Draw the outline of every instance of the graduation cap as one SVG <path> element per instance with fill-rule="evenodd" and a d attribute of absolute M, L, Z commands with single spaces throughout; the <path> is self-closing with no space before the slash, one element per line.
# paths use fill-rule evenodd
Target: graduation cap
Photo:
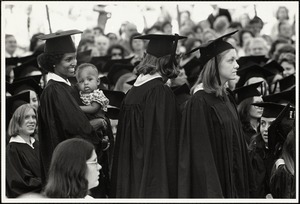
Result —
<path fill-rule="evenodd" d="M 12 96 L 6 97 L 6 129 L 7 129 L 11 118 L 13 114 L 17 108 L 24 104 L 30 103 L 30 93 L 31 92 L 27 91 L 26 92 L 18 94 Z"/>
<path fill-rule="evenodd" d="M 178 40 L 184 39 L 188 37 L 182 36 L 177 35 L 179 34 L 172 35 L 152 34 L 146 34 L 148 35 L 143 35 L 134 37 L 134 39 L 138 39 L 149 40 L 146 51 L 147 53 L 152 55 L 158 58 L 168 55 L 172 55 L 171 56 L 169 63 L 174 65 L 177 66 L 177 62 L 175 58 Z"/>
<path fill-rule="evenodd" d="M 130 56 L 132 57 L 121 59 L 111 59 L 107 61 L 104 65 L 102 71 L 101 69 L 102 73 L 109 72 L 110 72 L 113 66 L 113 65 L 118 64 L 128 65 L 133 66 L 131 63 L 131 61 L 134 57 L 135 56 Z"/>
<path fill-rule="evenodd" d="M 90 61 L 90 63 L 96 66 L 100 74 L 101 73 L 105 73 L 103 72 L 104 66 L 107 62 L 111 60 L 111 57 L 109 56 L 98 56 L 96 57 L 92 57 Z"/>
<path fill-rule="evenodd" d="M 16 79 L 24 77 L 29 73 L 33 71 L 41 71 L 38 65 L 36 57 L 33 57 L 27 61 L 23 63 L 19 66 L 17 66 L 13 68 L 14 74 L 14 78 Z"/>
<path fill-rule="evenodd" d="M 5 61 L 6 66 L 17 66 L 19 62 L 19 58 L 17 57 L 8 57 L 10 58 L 6 58 Z"/>
<path fill-rule="evenodd" d="M 90 62 L 91 58 L 91 54 L 92 50 L 85 50 L 87 51 L 79 52 L 78 52 L 76 57 L 77 61 L 77 65 L 79 65 L 83 63 L 87 63 Z"/>
<path fill-rule="evenodd" d="M 295 93 L 296 95 L 295 87 L 292 88 L 292 89 L 285 91 L 280 92 L 275 94 L 271 94 L 266 96 L 263 96 L 263 101 L 268 102 L 273 102 L 282 104 L 283 103 L 291 103 L 294 107 L 295 105 Z"/>
<path fill-rule="evenodd" d="M 15 66 L 20 65 L 33 59 L 36 58 L 36 55 L 27 55 L 29 56 L 19 57 L 14 57 L 6 58 L 5 63 L 6 61 L 6 66 L 10 65 L 14 65 Z"/>
<path fill-rule="evenodd" d="M 263 67 L 270 71 L 274 74 L 282 73 L 284 70 L 282 66 L 276 61 L 274 60 L 270 60 L 272 61 L 267 62 Z"/>
<path fill-rule="evenodd" d="M 177 47 L 177 41 L 181 39 L 187 38 L 187 37 L 176 35 L 169 35 L 153 34 L 149 34 L 147 35 L 142 35 L 134 37 L 134 39 L 137 39 L 150 40 L 147 47 L 146 52 L 158 58 L 167 55 L 171 55 L 173 52 L 174 46 Z"/>
<path fill-rule="evenodd" d="M 267 80 L 267 78 L 273 75 L 273 73 L 265 68 L 258 65 L 259 64 L 252 63 L 248 66 L 244 67 L 237 70 L 237 75 L 241 76 L 240 77 L 240 78 L 236 86 L 236 87 L 240 87 L 244 85 L 243 84 L 251 78 L 254 77 L 259 77 L 263 78 Z"/>
<path fill-rule="evenodd" d="M 229 43 L 225 41 L 224 42 L 224 38 L 228 37 L 236 33 L 239 30 L 234 30 L 236 31 L 231 32 L 220 37 L 216 39 L 210 41 L 204 44 L 203 44 L 187 53 L 185 54 L 188 55 L 193 52 L 199 50 L 201 55 L 200 56 L 200 62 L 201 66 L 203 66 L 211 59 L 215 57 L 226 50 L 230 49 L 234 49 L 234 47 Z M 218 83 L 221 84 L 220 80 L 219 75 L 218 67 L 216 67 L 216 71 Z"/>
<path fill-rule="evenodd" d="M 261 92 L 259 92 L 257 88 L 262 85 L 262 82 L 257 82 L 259 83 L 256 83 L 241 87 L 236 89 L 232 91 L 233 93 L 236 97 L 235 97 L 237 104 L 239 104 L 244 100 L 248 98 L 256 96 L 260 96 L 262 95 Z"/>
<path fill-rule="evenodd" d="M 113 64 L 110 71 L 109 72 L 107 76 L 108 80 L 109 78 L 110 84 L 116 84 L 116 83 L 121 76 L 127 73 L 132 73 L 134 67 L 133 65 L 123 64 Z"/>
<path fill-rule="evenodd" d="M 262 107 L 264 108 L 263 112 L 262 117 L 269 118 L 277 118 L 280 113 L 284 108 L 286 106 L 277 103 L 269 102 L 262 102 L 258 103 L 252 103 L 252 105 Z"/>
<path fill-rule="evenodd" d="M 279 145 L 283 145 L 284 142 L 288 134 L 292 129 L 294 125 L 294 118 L 290 118 L 290 113 L 291 109 L 290 104 L 287 104 L 277 117 L 272 123 L 268 129 L 268 148 L 273 151 L 276 150 L 276 146 Z"/>
<path fill-rule="evenodd" d="M 264 66 L 267 62 L 269 59 L 263 55 L 258 55 L 256 56 L 243 56 L 238 59 L 237 62 L 239 64 L 240 68 L 241 68 L 248 65 L 250 63 L 255 63 L 261 66 Z"/>
<path fill-rule="evenodd" d="M 39 95 L 41 94 L 42 90 L 42 89 L 36 81 L 30 76 L 25 78 L 24 79 L 13 82 L 10 86 L 10 89 L 13 95 L 17 94 L 25 90 L 30 90 L 34 91 Z"/>
<path fill-rule="evenodd" d="M 27 80 L 25 79 L 31 78 L 38 84 L 40 84 L 40 79 L 41 81 L 42 75 L 40 74 L 38 75 L 32 75 L 20 78 L 15 79 L 17 78 L 15 78 L 13 82 L 16 82 L 22 80 L 20 81 L 25 80 Z"/>
<path fill-rule="evenodd" d="M 291 89 L 295 86 L 295 82 L 296 80 L 295 75 L 290 75 L 282 79 L 277 81 L 277 82 L 279 85 L 280 91 L 283 91 Z"/>
<path fill-rule="evenodd" d="M 82 33 L 82 31 L 76 30 L 67 30 L 69 31 L 64 31 L 53 33 L 50 34 L 37 36 L 37 38 L 42 40 L 46 40 L 44 49 L 44 53 L 59 54 L 69 53 L 73 53 L 76 52 L 76 49 L 73 41 L 71 37 L 71 35 Z"/>
<path fill-rule="evenodd" d="M 121 107 L 121 104 L 125 96 L 125 93 L 121 91 L 104 90 L 102 90 L 104 94 L 109 100 L 109 105 L 112 106 L 119 108 Z"/>

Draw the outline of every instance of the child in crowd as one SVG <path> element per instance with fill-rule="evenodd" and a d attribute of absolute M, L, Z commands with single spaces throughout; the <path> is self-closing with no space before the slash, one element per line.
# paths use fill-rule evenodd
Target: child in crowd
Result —
<path fill-rule="evenodd" d="M 86 114 L 90 115 L 89 119 L 99 118 L 103 118 L 101 129 L 104 130 L 107 128 L 107 123 L 105 120 L 105 112 L 107 111 L 107 107 L 109 103 L 109 99 L 106 97 L 102 91 L 98 89 L 98 85 L 100 84 L 100 80 L 98 77 L 98 71 L 96 67 L 92 64 L 88 63 L 84 63 L 79 66 L 78 67 L 76 71 L 76 77 L 78 84 L 78 86 L 80 97 L 84 106 L 80 106 L 81 110 Z"/>
<path fill-rule="evenodd" d="M 106 195 L 98 194 L 98 192 L 103 192 L 102 188 L 105 188 L 104 192 L 108 193 L 109 180 L 110 164 L 112 160 L 112 155 L 114 143 L 113 136 L 109 119 L 105 114 L 108 108 L 109 100 L 104 94 L 103 91 L 98 89 L 98 85 L 100 84 L 100 80 L 98 77 L 98 71 L 96 67 L 92 64 L 88 63 L 83 63 L 77 67 L 76 72 L 77 85 L 79 90 L 79 93 L 83 106 L 79 106 L 82 110 L 87 116 L 90 121 L 91 125 L 96 129 L 96 131 L 101 138 L 102 152 L 96 153 L 100 155 L 99 162 L 103 168 L 102 167 L 103 175 L 102 173 L 103 178 L 100 178 L 99 182 L 103 184 L 96 187 L 101 189 L 90 189 L 95 198 L 108 196 Z M 102 123 L 99 128 L 95 128 L 95 127 L 92 121 L 96 118 L 103 118 Z"/>

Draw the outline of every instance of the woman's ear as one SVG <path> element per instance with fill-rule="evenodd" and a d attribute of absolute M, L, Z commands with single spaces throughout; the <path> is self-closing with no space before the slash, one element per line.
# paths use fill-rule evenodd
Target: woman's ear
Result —
<path fill-rule="evenodd" d="M 97 78 L 97 84 L 99 87 L 100 83 L 100 78 Z"/>

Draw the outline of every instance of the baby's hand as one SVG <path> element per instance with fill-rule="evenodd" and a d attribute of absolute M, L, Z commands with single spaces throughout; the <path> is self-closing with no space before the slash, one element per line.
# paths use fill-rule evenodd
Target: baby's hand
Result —
<path fill-rule="evenodd" d="M 99 128 L 103 129 L 101 128 L 106 129 L 107 127 L 107 121 L 106 123 L 105 119 L 101 118 L 98 118 L 91 120 L 90 123 L 95 130 L 98 130 Z"/>

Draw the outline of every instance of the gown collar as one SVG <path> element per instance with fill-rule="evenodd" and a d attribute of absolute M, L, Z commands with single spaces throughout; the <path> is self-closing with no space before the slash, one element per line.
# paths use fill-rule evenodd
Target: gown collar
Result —
<path fill-rule="evenodd" d="M 201 83 L 197 85 L 196 86 L 193 92 L 194 95 L 197 91 L 201 90 L 204 90 L 203 85 L 203 83 Z"/>
<path fill-rule="evenodd" d="M 16 142 L 14 143 L 19 143 L 28 144 L 33 150 L 34 148 L 33 144 L 35 141 L 36 140 L 32 137 L 30 137 L 30 144 L 26 143 L 26 142 L 21 136 L 17 135 L 18 136 L 11 137 L 9 143 Z"/>
<path fill-rule="evenodd" d="M 71 84 L 67 78 L 66 80 L 64 79 L 60 76 L 54 73 L 50 72 L 49 72 L 47 76 L 47 84 L 48 82 L 48 81 L 52 79 L 53 80 L 58 82 L 62 82 L 70 86 L 71 86 Z"/>
<path fill-rule="evenodd" d="M 162 78 L 162 76 L 158 73 L 156 73 L 152 75 L 148 74 L 144 75 L 145 74 L 140 74 L 134 84 L 134 86 L 140 86 L 147 82 L 156 78 Z"/>

